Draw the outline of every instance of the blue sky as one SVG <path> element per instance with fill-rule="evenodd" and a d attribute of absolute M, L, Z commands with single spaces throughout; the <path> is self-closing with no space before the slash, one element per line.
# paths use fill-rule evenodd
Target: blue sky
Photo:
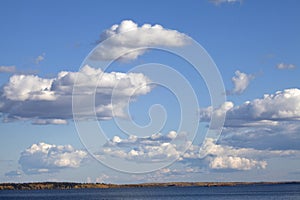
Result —
<path fill-rule="evenodd" d="M 52 181 L 107 182 L 119 183 L 177 181 L 268 181 L 299 180 L 300 136 L 300 90 L 299 75 L 300 29 L 298 24 L 300 17 L 298 10 L 300 4 L 297 0 L 281 1 L 218 0 L 184 1 L 68 1 L 57 2 L 43 1 L 10 1 L 2 0 L 0 10 L 1 34 L 0 57 L 0 121 L 0 182 Z M 190 38 L 199 43 L 209 54 L 219 70 L 226 92 L 226 102 L 213 108 L 205 81 L 192 66 L 180 57 L 165 51 L 152 50 L 144 51 L 134 49 L 146 46 L 161 46 L 167 48 L 188 48 Z M 180 76 L 188 81 L 197 98 L 197 104 L 190 103 L 187 109 L 191 111 L 189 117 L 190 122 L 199 126 L 194 141 L 189 130 L 182 130 L 178 128 L 182 120 L 179 106 L 182 101 L 176 99 L 176 94 L 182 94 L 192 101 L 186 84 L 175 94 L 163 87 L 148 84 L 163 77 L 180 88 Z M 77 88 L 80 93 L 94 88 L 96 120 L 89 114 L 73 122 L 72 116 L 72 89 L 76 81 L 84 85 Z M 139 125 L 144 126 L 151 123 L 148 111 L 153 104 L 161 104 L 167 117 L 164 125 L 160 130 L 152 127 L 138 130 L 127 126 L 127 135 L 123 133 L 118 122 L 129 125 L 131 121 L 124 111 L 128 97 L 131 118 Z M 217 141 L 210 138 L 204 138 L 211 117 L 225 122 L 221 136 Z M 135 52 L 114 61 L 107 70 L 102 64 L 117 53 L 123 53 L 122 49 Z M 179 77 L 164 74 L 160 66 L 148 63 L 164 64 L 180 73 Z M 108 138 L 98 143 L 98 122 Z M 157 113 L 153 112 L 153 120 L 159 124 L 164 120 L 160 109 Z M 100 49 L 103 39 L 109 39 L 109 34 L 114 36 L 107 45 Z M 112 89 L 116 94 L 115 103 L 109 104 Z M 84 105 L 90 96 L 79 95 Z M 101 74 L 105 86 L 97 85 Z M 99 49 L 99 54 L 88 56 L 91 51 Z M 83 144 L 79 137 L 91 145 Z M 123 36 L 123 40 L 117 40 L 117 36 Z M 93 144 L 99 148 L 89 149 Z M 202 155 L 198 155 L 202 144 Z M 151 169 L 152 173 L 141 173 Z M 113 88 L 118 83 L 121 88 Z M 75 81 L 74 76 L 82 77 Z M 155 27 L 156 23 L 163 27 Z M 119 172 L 110 168 L 118 168 Z M 139 173 L 124 173 L 119 171 Z"/>

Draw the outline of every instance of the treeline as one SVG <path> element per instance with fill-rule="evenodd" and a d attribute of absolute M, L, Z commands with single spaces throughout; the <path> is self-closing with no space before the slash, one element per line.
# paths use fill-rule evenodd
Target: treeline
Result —
<path fill-rule="evenodd" d="M 67 189 L 94 188 L 107 188 L 111 185 L 109 184 L 103 184 L 97 183 L 99 184 L 91 183 L 82 183 L 62 182 L 35 182 L 33 183 L 4 183 L 0 184 L 0 190 L 34 190 L 53 189 Z"/>
<path fill-rule="evenodd" d="M 295 181 L 293 182 L 179 182 L 157 183 L 152 183 L 130 184 L 124 184 L 120 185 L 116 184 L 94 183 L 86 183 L 64 182 L 44 182 L 22 183 L 0 183 L 0 190 L 39 190 L 50 189 L 48 190 L 55 189 L 75 189 L 98 188 L 126 188 L 149 187 L 204 187 L 228 186 L 252 185 L 263 185 L 286 184 L 300 184 L 300 182 Z"/>

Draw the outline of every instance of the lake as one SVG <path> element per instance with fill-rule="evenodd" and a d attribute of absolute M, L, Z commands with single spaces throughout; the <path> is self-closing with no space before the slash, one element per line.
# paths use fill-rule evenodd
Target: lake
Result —
<path fill-rule="evenodd" d="M 10 191 L 8 190 L 4 191 L 0 191 L 0 199 L 20 199 L 24 200 L 29 199 L 50 200 L 51 199 L 59 200 L 63 199 L 70 200 L 88 199 L 90 200 L 113 199 L 138 199 L 142 200 L 147 199 L 162 199 L 166 200 L 168 199 L 177 200 L 181 199 L 192 200 L 196 199 L 215 200 L 225 200 L 256 199 L 260 200 L 279 199 L 285 200 L 292 199 L 300 199 L 300 184 L 287 184 L 283 185 L 259 185 L 237 186 L 202 187 L 160 187 L 138 188 L 121 188 L 99 189 L 82 189 L 60 190 L 30 190 L 16 191 L 18 190 Z"/>

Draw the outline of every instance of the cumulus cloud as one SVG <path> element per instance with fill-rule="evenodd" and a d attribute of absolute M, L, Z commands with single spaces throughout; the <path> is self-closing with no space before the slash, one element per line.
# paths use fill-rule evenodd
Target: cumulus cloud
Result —
<path fill-rule="evenodd" d="M 297 88 L 292 88 L 281 91 L 278 91 L 274 94 L 266 94 L 260 99 L 255 99 L 251 101 L 247 101 L 240 106 L 236 106 L 231 102 L 226 102 L 219 108 L 214 109 L 211 107 L 200 109 L 200 116 L 204 116 L 200 119 L 203 121 L 209 121 L 211 117 L 214 113 L 226 113 L 226 117 L 225 126 L 256 126 L 260 124 L 276 125 L 280 121 L 300 121 L 300 90 Z"/>
<path fill-rule="evenodd" d="M 186 138 L 186 134 L 182 133 L 178 133 L 172 131 L 165 135 L 159 134 L 154 134 L 150 136 L 141 138 L 131 135 L 126 138 L 122 138 L 115 136 L 106 143 L 97 155 L 102 157 L 111 156 L 133 162 L 163 162 L 176 159 L 185 167 L 177 169 L 164 168 L 155 173 L 167 175 L 179 175 L 191 173 L 198 173 L 210 171 L 219 171 L 223 172 L 252 170 L 255 169 L 266 169 L 268 159 L 276 157 L 291 157 L 300 158 L 300 150 L 259 150 L 252 148 L 246 148 L 236 147 L 220 143 L 216 144 L 214 140 L 210 138 L 206 139 L 201 146 L 193 144 Z M 37 144 L 33 144 L 22 152 L 19 161 L 21 168 L 25 174 L 52 173 L 67 168 L 79 168 L 87 157 L 87 151 L 74 149 L 71 145 L 59 145 L 49 144 L 41 142 Z M 6 176 L 19 176 L 22 172 L 18 171 L 8 172 Z M 102 182 L 109 177 L 104 175 L 97 178 L 95 182 Z"/>
<path fill-rule="evenodd" d="M 147 84 L 151 81 L 141 73 L 126 73 L 112 72 L 108 73 L 104 72 L 100 69 L 96 69 L 86 65 L 77 72 L 61 71 L 55 78 L 43 78 L 33 75 L 13 75 L 2 89 L 0 97 L 0 111 L 3 115 L 3 121 L 26 120 L 31 120 L 33 124 L 43 125 L 46 124 L 66 124 L 68 120 L 73 118 L 72 107 L 72 94 L 74 85 L 77 78 L 76 94 L 78 98 L 82 99 L 82 106 L 86 99 L 86 95 L 95 95 L 95 109 L 97 117 L 99 120 L 112 118 L 112 108 L 116 117 L 124 117 L 123 109 L 127 104 L 127 97 L 131 97 L 132 100 L 136 99 L 138 96 L 146 94 L 151 91 L 152 87 Z M 85 110 L 82 107 L 83 118 L 89 118 L 94 115 L 94 110 Z M 111 101 L 113 92 L 114 92 L 114 102 Z"/>
<path fill-rule="evenodd" d="M 179 158 L 181 153 L 192 144 L 189 142 L 182 142 L 184 137 L 185 139 L 184 133 L 178 135 L 175 131 L 171 131 L 166 135 L 158 134 L 154 134 L 148 137 L 143 138 L 139 138 L 135 136 L 131 135 L 126 139 L 122 139 L 118 136 L 115 136 L 109 141 L 105 144 L 103 149 L 98 153 L 101 155 L 107 155 L 124 159 L 131 161 L 138 162 L 161 162 L 169 160 L 173 160 Z"/>
<path fill-rule="evenodd" d="M 210 168 L 215 169 L 228 169 L 245 170 L 249 170 L 255 167 L 261 168 L 265 169 L 267 164 L 266 161 L 258 161 L 251 159 L 244 158 L 238 157 L 228 156 L 226 157 L 217 157 L 213 158 L 210 164 Z"/>
<path fill-rule="evenodd" d="M 212 117 L 216 119 L 215 121 L 218 122 L 219 120 L 224 119 L 226 116 L 227 111 L 233 108 L 234 106 L 235 105 L 231 102 L 225 102 L 219 107 L 214 109 L 212 106 L 210 106 L 206 108 L 200 108 L 200 112 L 199 110 L 200 116 L 200 121 L 206 121 L 206 122 L 210 121 Z M 219 126 L 219 124 L 218 123 L 216 124 L 211 123 L 210 126 L 212 128 L 218 128 Z"/>
<path fill-rule="evenodd" d="M 296 67 L 296 66 L 292 64 L 280 63 L 276 65 L 276 68 L 280 70 L 289 69 L 295 69 Z"/>
<path fill-rule="evenodd" d="M 16 67 L 14 66 L 0 66 L 0 73 L 15 73 L 16 71 Z"/>
<path fill-rule="evenodd" d="M 263 98 L 245 102 L 245 103 L 240 106 L 235 107 L 228 112 L 228 117 L 233 119 L 239 117 L 243 119 L 262 120 L 282 121 L 283 120 L 300 120 L 300 90 L 296 88 L 291 89 L 287 89 L 283 91 L 278 91 L 274 94 L 264 94 Z"/>
<path fill-rule="evenodd" d="M 34 63 L 37 64 L 37 65 L 45 59 L 45 53 L 44 53 L 40 55 L 35 58 Z"/>
<path fill-rule="evenodd" d="M 236 147 L 224 144 L 216 144 L 214 140 L 210 138 L 205 140 L 202 146 L 192 144 L 192 141 L 187 140 L 184 135 L 172 131 L 166 135 L 159 134 L 155 134 L 148 137 L 140 138 L 133 136 L 123 139 L 118 136 L 115 136 L 105 144 L 103 148 L 98 155 L 102 157 L 109 156 L 115 157 L 129 161 L 136 162 L 142 162 L 146 163 L 151 162 L 163 162 L 176 159 L 181 163 L 185 164 L 190 173 L 200 172 L 205 170 L 222 171 L 264 169 L 267 167 L 267 159 L 277 157 L 298 156 L 300 155 L 300 151 L 294 150 L 259 150 L 252 148 L 246 148 Z M 172 170 L 167 168 L 159 173 L 179 173 L 181 172 Z M 181 141 L 180 146 L 176 141 Z"/>
<path fill-rule="evenodd" d="M 166 29 L 160 25 L 145 24 L 141 26 L 130 20 L 125 20 L 118 24 L 113 25 L 110 29 L 105 30 L 100 36 L 100 44 L 95 51 L 91 56 L 92 59 L 99 60 L 108 60 L 115 59 L 134 60 L 139 56 L 145 53 L 146 48 L 151 45 L 165 46 L 172 47 L 182 46 L 187 44 L 187 36 L 175 30 Z M 109 38 L 111 38 L 107 41 L 104 41 Z M 137 49 L 142 48 L 144 49 Z"/>
<path fill-rule="evenodd" d="M 268 163 L 264 160 L 257 160 L 258 155 L 260 156 L 262 152 L 254 149 L 248 148 L 235 148 L 231 146 L 217 144 L 211 139 L 206 139 L 201 149 L 201 154 L 203 159 L 207 161 L 210 169 L 216 170 L 220 169 L 222 170 L 226 169 L 235 170 L 250 170 L 256 168 L 261 169 L 265 169 Z"/>
<path fill-rule="evenodd" d="M 20 166 L 21 165 L 22 169 L 26 174 L 49 173 L 57 171 L 61 169 L 68 168 L 78 168 L 83 161 L 87 156 L 87 152 L 80 150 L 76 150 L 70 145 L 54 145 L 41 142 L 42 143 L 34 144 L 22 152 L 19 161 Z"/>
<path fill-rule="evenodd" d="M 4 86 L 3 90 L 3 94 L 7 99 L 15 101 L 36 100 L 55 100 L 54 91 L 50 91 L 51 84 L 53 81 L 53 79 L 44 79 L 37 76 L 31 75 L 15 75 L 10 78 L 10 79 L 8 84 Z"/>
<path fill-rule="evenodd" d="M 219 5 L 225 3 L 238 3 L 236 2 L 242 3 L 243 0 L 209 0 L 210 2 L 216 5 Z"/>
<path fill-rule="evenodd" d="M 230 92 L 229 90 L 229 94 L 240 94 L 244 92 L 246 90 L 250 83 L 250 81 L 254 79 L 254 77 L 253 75 L 244 73 L 237 70 L 235 73 L 235 75 L 232 79 L 233 85 L 234 83 L 234 87 Z"/>
<path fill-rule="evenodd" d="M 245 148 L 227 145 L 222 143 L 222 139 L 220 144 L 216 144 L 213 139 L 207 138 L 201 147 L 201 158 L 208 162 L 210 169 L 235 170 L 242 170 L 261 169 L 265 169 L 267 166 L 267 159 L 278 157 L 289 157 L 287 156 L 294 157 L 300 157 L 300 150 L 270 150 L 268 149 L 260 150 L 252 148 Z"/>
<path fill-rule="evenodd" d="M 251 101 L 247 101 L 240 105 L 235 105 L 231 102 L 226 102 L 218 108 L 207 107 L 207 108 L 200 109 L 200 120 L 203 122 L 209 122 L 211 118 L 221 116 L 226 114 L 225 123 L 221 137 L 223 143 L 240 147 L 249 147 L 261 149 L 283 149 L 281 150 L 290 149 L 300 149 L 298 142 L 300 138 L 299 132 L 300 130 L 299 122 L 300 118 L 300 90 L 296 88 L 292 88 L 290 89 L 286 89 L 282 91 L 278 91 L 273 94 L 266 94 L 261 98 L 255 99 Z M 212 124 L 210 128 L 215 128 Z"/>

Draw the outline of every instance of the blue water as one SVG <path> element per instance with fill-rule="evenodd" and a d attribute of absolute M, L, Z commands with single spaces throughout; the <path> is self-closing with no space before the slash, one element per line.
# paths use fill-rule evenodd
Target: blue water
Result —
<path fill-rule="evenodd" d="M 161 187 L 149 188 L 128 188 L 94 189 L 60 190 L 42 190 L 20 191 L 0 191 L 0 199 L 22 199 L 26 200 L 29 199 L 33 200 L 37 199 L 42 200 L 63 200 L 61 199 L 72 200 L 87 199 L 91 200 L 110 199 L 138 199 L 142 200 L 147 199 L 162 199 L 166 200 L 170 199 L 175 200 L 183 199 L 188 200 L 200 199 L 211 200 L 225 200 L 229 199 L 231 200 L 250 199 L 265 200 L 280 199 L 284 200 L 295 199 L 300 199 L 300 184 L 291 184 L 287 185 L 269 185 L 249 186 L 219 187 L 169 187 L 165 188 Z"/>

